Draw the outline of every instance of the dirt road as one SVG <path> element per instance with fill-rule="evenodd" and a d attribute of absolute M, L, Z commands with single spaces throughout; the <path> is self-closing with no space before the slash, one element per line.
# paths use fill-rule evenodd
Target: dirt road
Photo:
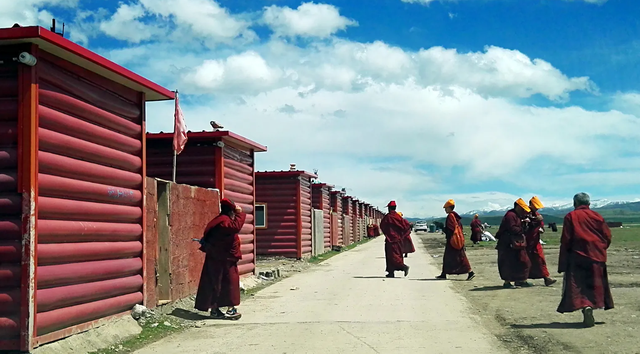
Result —
<path fill-rule="evenodd" d="M 453 289 L 450 282 L 431 281 L 439 273 L 438 266 L 415 239 L 417 252 L 410 255 L 406 262 L 412 267 L 409 276 L 392 279 L 384 279 L 384 261 L 383 238 L 378 239 L 332 258 L 307 272 L 295 275 L 259 292 L 255 297 L 243 303 L 239 308 L 244 317 L 236 322 L 207 320 L 206 325 L 164 339 L 136 352 L 140 354 L 161 353 L 341 353 L 454 353 L 495 354 L 506 353 L 499 341 L 479 324 L 479 320 L 471 315 L 466 300 Z"/>

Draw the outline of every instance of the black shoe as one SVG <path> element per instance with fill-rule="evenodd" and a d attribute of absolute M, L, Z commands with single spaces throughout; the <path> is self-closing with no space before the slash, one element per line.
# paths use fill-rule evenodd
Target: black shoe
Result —
<path fill-rule="evenodd" d="M 467 281 L 472 280 L 476 276 L 474 272 L 473 271 L 469 273 L 468 276 Z"/>
<path fill-rule="evenodd" d="M 516 289 L 516 285 L 515 287 L 511 282 L 504 282 L 503 287 L 503 288 L 508 289 Z"/>
<path fill-rule="evenodd" d="M 390 272 L 388 272 L 385 277 L 389 278 L 393 278 L 395 277 L 394 273 Z"/>
<path fill-rule="evenodd" d="M 442 274 L 438 276 L 437 275 L 436 279 L 445 280 L 447 279 L 446 274 Z"/>
<path fill-rule="evenodd" d="M 226 317 L 224 313 L 218 308 L 214 310 L 212 309 L 210 313 L 210 317 L 214 319 L 225 319 Z"/>
<path fill-rule="evenodd" d="M 406 265 L 405 264 L 404 273 L 405 278 L 409 273 L 409 269 L 410 267 Z"/>
<path fill-rule="evenodd" d="M 587 307 L 582 310 L 583 314 L 583 325 L 588 328 L 596 326 L 595 325 L 595 320 L 593 314 L 593 310 L 591 307 Z"/>
<path fill-rule="evenodd" d="M 232 320 L 236 320 L 240 319 L 242 315 L 239 313 L 238 313 L 236 308 L 234 307 L 227 311 L 225 315 L 226 319 Z"/>
<path fill-rule="evenodd" d="M 527 281 L 523 281 L 521 282 L 515 282 L 515 286 L 520 287 L 531 287 L 534 285 L 532 284 Z"/>

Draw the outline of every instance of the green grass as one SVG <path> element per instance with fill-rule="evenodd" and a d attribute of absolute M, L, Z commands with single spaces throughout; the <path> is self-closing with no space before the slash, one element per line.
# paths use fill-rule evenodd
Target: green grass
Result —
<path fill-rule="evenodd" d="M 618 248 L 627 248 L 640 249 L 640 228 L 636 225 L 620 228 L 611 228 L 612 238 L 612 243 L 611 247 Z M 562 230 L 561 228 L 555 233 L 548 230 L 542 235 L 542 238 L 547 245 L 559 245 Z"/>
<path fill-rule="evenodd" d="M 90 354 L 110 354 L 131 353 L 167 336 L 184 331 L 188 327 L 182 327 L 174 317 L 165 315 L 159 317 L 154 321 L 150 321 L 142 326 L 142 332 L 136 336 L 134 336 L 110 347 L 88 353 Z M 163 325 L 166 322 L 171 323 L 171 327 Z M 152 326 L 155 322 L 157 326 Z"/>
<path fill-rule="evenodd" d="M 368 238 L 364 238 L 364 239 L 358 242 L 349 245 L 342 248 L 341 251 L 336 251 L 332 250 L 317 256 L 313 256 L 307 261 L 312 264 L 318 264 L 327 260 L 339 254 L 350 250 L 360 245 L 364 244 L 368 242 L 373 239 Z"/>

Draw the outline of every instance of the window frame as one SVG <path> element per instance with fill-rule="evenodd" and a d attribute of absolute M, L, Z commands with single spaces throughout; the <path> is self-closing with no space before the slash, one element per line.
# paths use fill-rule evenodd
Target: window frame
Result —
<path fill-rule="evenodd" d="M 268 228 L 268 224 L 267 209 L 268 211 L 267 203 L 254 203 L 254 218 L 255 228 L 258 229 L 266 229 Z M 257 219 L 256 214 L 257 216 L 256 210 L 258 206 L 262 206 L 264 210 L 264 222 L 263 226 L 259 226 L 257 223 Z"/>

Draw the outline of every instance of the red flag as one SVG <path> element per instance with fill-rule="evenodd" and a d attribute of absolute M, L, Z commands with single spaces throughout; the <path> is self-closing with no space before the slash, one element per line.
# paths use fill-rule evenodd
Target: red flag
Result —
<path fill-rule="evenodd" d="M 187 129 L 183 113 L 179 105 L 178 91 L 176 91 L 175 100 L 175 110 L 174 119 L 175 117 L 174 129 L 173 148 L 176 154 L 180 154 L 183 150 L 186 144 L 187 140 Z"/>

